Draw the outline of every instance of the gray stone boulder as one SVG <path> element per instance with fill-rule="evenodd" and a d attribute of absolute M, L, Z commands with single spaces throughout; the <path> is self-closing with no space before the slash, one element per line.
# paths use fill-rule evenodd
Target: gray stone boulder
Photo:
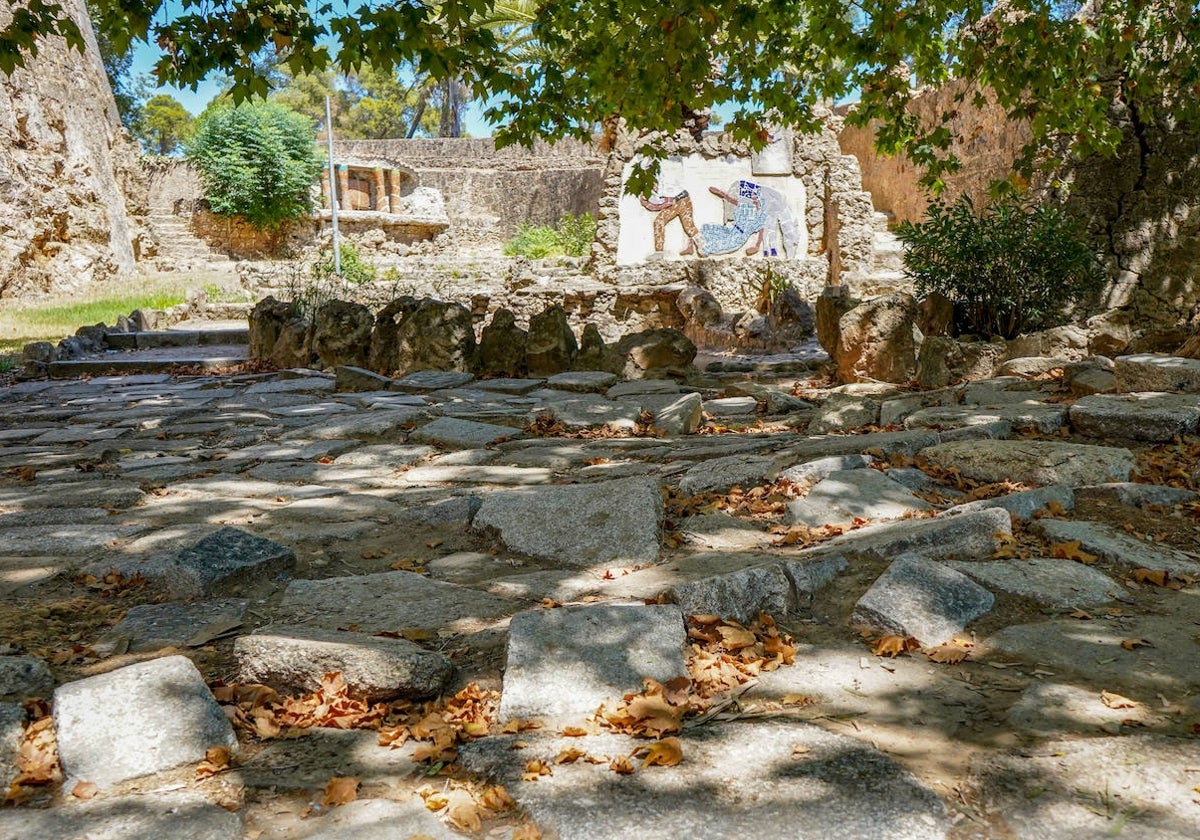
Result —
<path fill-rule="evenodd" d="M 233 730 L 193 663 L 183 656 L 171 656 L 123 667 L 107 673 L 64 684 L 54 692 L 54 716 L 60 760 L 67 778 L 90 781 L 102 787 L 202 760 L 207 750 L 213 746 L 237 747 Z"/>
<path fill-rule="evenodd" d="M 525 375 L 528 333 L 517 325 L 514 314 L 506 308 L 501 308 L 494 313 L 489 323 L 483 328 L 480 339 L 476 364 L 476 371 L 483 375 L 510 377 L 520 377 Z"/>
<path fill-rule="evenodd" d="M 870 525 L 847 533 L 802 552 L 802 556 L 823 556 L 831 554 L 860 555 L 878 559 L 887 559 L 903 554 L 938 560 L 950 556 L 956 559 L 988 559 L 1001 547 L 1001 537 L 1011 536 L 1010 514 L 1001 509 L 984 509 L 959 516 L 901 520 Z"/>
<path fill-rule="evenodd" d="M 249 314 L 249 354 L 251 358 L 267 359 L 271 357 L 283 327 L 288 322 L 299 317 L 299 309 L 295 303 L 279 301 L 272 296 L 268 296 L 256 304 Z"/>
<path fill-rule="evenodd" d="M 273 348 L 270 352 L 269 359 L 272 364 L 281 369 L 304 368 L 312 368 L 317 362 L 313 347 L 313 342 L 315 327 L 309 320 L 297 315 L 280 326 L 278 337 Z"/>
<path fill-rule="evenodd" d="M 483 447 L 501 440 L 524 437 L 525 433 L 512 427 L 447 417 L 440 417 L 416 429 L 409 437 L 414 443 L 431 443 L 455 449 L 470 449 Z"/>
<path fill-rule="evenodd" d="M 1155 391 L 1177 391 L 1187 393 L 1200 393 L 1200 359 L 1156 354 L 1137 354 L 1117 357 L 1114 361 L 1114 371 L 1116 390 L 1121 393 Z"/>
<path fill-rule="evenodd" d="M 807 430 L 811 434 L 822 434 L 846 432 L 853 429 L 878 423 L 880 414 L 880 402 L 867 397 L 844 394 L 832 394 L 820 406 L 813 411 Z"/>
<path fill-rule="evenodd" d="M 461 304 L 444 302 L 426 298 L 398 325 L 396 343 L 396 367 L 402 374 L 420 370 L 453 371 L 469 371 L 475 362 L 476 344 L 473 321 L 470 310 Z"/>
<path fill-rule="evenodd" d="M 1063 484 L 1072 487 L 1116 481 L 1127 481 L 1135 465 L 1133 454 L 1128 449 L 1034 440 L 973 440 L 944 443 L 924 449 L 917 457 L 920 464 L 943 469 L 957 470 L 964 477 L 985 482 L 1011 481 L 1038 485 Z"/>
<path fill-rule="evenodd" d="M 642 410 L 650 414 L 652 427 L 660 430 L 667 435 L 684 435 L 696 433 L 703 421 L 702 398 L 696 393 L 677 395 L 644 395 L 638 401 Z"/>
<path fill-rule="evenodd" d="M 920 385 L 927 388 L 941 388 L 965 380 L 987 379 L 996 375 L 1005 357 L 1006 347 L 1003 342 L 964 342 L 945 336 L 925 337 L 918 355 L 916 378 Z"/>
<path fill-rule="evenodd" d="M 1051 485 L 1047 486 L 958 505 L 944 512 L 945 516 L 961 515 L 965 513 L 992 508 L 1004 509 L 1014 518 L 1025 521 L 1033 519 L 1038 512 L 1047 510 L 1052 503 L 1063 511 L 1071 511 L 1075 506 L 1075 493 L 1071 487 L 1064 485 Z"/>
<path fill-rule="evenodd" d="M 579 347 L 573 365 L 576 370 L 600 370 L 605 367 L 608 357 L 608 348 L 597 326 L 592 323 L 587 323 L 584 327 L 580 336 Z"/>
<path fill-rule="evenodd" d="M 994 604 L 994 596 L 960 572 L 942 563 L 911 556 L 901 556 L 896 559 L 859 600 L 852 611 L 851 623 L 882 633 L 915 638 L 924 646 L 941 644 L 963 630 L 972 621 L 988 612 Z"/>
<path fill-rule="evenodd" d="M 838 379 L 843 382 L 854 382 L 865 379 L 887 382 L 904 383 L 913 379 L 916 373 L 918 352 L 922 337 L 916 326 L 917 301 L 908 293 L 899 292 L 864 302 L 840 317 L 836 349 L 831 352 L 837 365 Z"/>
<path fill-rule="evenodd" d="M 1098 570 L 1068 560 L 1053 558 L 1032 558 L 1025 560 L 1001 560 L 985 562 L 951 562 L 947 565 L 973 579 L 988 589 L 1033 601 L 1042 606 L 1054 609 L 1091 606 L 1112 602 L 1114 593 L 1122 590 L 1116 582 Z"/>
<path fill-rule="evenodd" d="M 540 377 L 567 371 L 572 368 L 578 348 L 577 340 L 571 329 L 564 309 L 559 305 L 554 305 L 530 317 L 525 356 L 526 369 L 531 376 Z"/>
<path fill-rule="evenodd" d="M 836 355 L 840 341 L 840 319 L 847 313 L 859 306 L 863 301 L 850 296 L 848 286 L 826 286 L 816 300 L 815 311 L 815 329 L 819 344 L 832 356 Z"/>
<path fill-rule="evenodd" d="M 368 364 L 375 318 L 370 309 L 358 303 L 334 300 L 322 306 L 317 312 L 313 337 L 313 349 L 325 369 L 332 369 L 340 365 L 348 365 L 361 368 Z"/>
<path fill-rule="evenodd" d="M 1082 397 L 1069 409 L 1072 428 L 1083 434 L 1103 439 L 1126 439 L 1152 441 L 1168 441 L 1175 437 L 1195 433 L 1200 427 L 1200 396 L 1168 393 L 1140 392 L 1141 393 L 1101 394 Z"/>
<path fill-rule="evenodd" d="M 1083 358 L 1088 352 L 1088 333 L 1078 326 L 1068 325 L 1021 335 L 1007 342 L 1009 358 L 1013 359 L 1029 357 L 1053 357 L 1073 361 Z"/>
<path fill-rule="evenodd" d="M 1142 568 L 1157 570 L 1165 570 L 1172 575 L 1182 574 L 1194 576 L 1200 574 L 1200 563 L 1183 553 L 1172 548 L 1143 540 L 1103 524 L 1084 521 L 1070 521 L 1043 519 L 1034 524 L 1034 530 L 1055 543 L 1069 543 L 1078 542 L 1081 549 L 1105 561 L 1127 569 Z"/>
<path fill-rule="evenodd" d="M 248 603 L 246 599 L 228 598 L 184 603 L 172 602 L 157 604 L 141 604 L 130 607 L 122 619 L 102 641 L 101 645 L 124 645 L 130 653 L 150 651 L 172 646 L 185 647 L 201 636 L 214 638 L 233 630 L 241 625 Z"/>
<path fill-rule="evenodd" d="M 398 332 L 400 323 L 418 307 L 420 301 L 412 296 L 403 296 L 390 302 L 376 314 L 374 328 L 371 337 L 368 365 L 370 369 L 386 375 L 398 370 Z"/>
<path fill-rule="evenodd" d="M 681 609 L 667 605 L 588 605 L 517 613 L 510 623 L 500 720 L 533 719 L 579 725 L 603 703 L 613 704 L 626 694 L 641 691 L 645 677 L 662 683 L 688 674 L 683 657 L 685 630 Z"/>
<path fill-rule="evenodd" d="M 352 694 L 372 702 L 397 697 L 425 697 L 437 695 L 445 686 L 453 671 L 453 665 L 444 654 L 424 649 L 406 639 L 381 637 L 346 631 L 325 630 L 297 625 L 275 624 L 251 634 L 238 637 L 233 645 L 241 682 L 265 684 L 280 690 L 293 692 L 314 690 L 320 686 L 324 673 L 340 672 Z"/>
<path fill-rule="evenodd" d="M 785 522 L 816 527 L 831 523 L 845 523 L 859 518 L 868 520 L 896 519 L 917 511 L 933 510 L 932 505 L 914 495 L 911 490 L 874 469 L 853 469 L 848 471 L 834 472 L 814 485 L 806 497 L 788 503 L 785 518 Z"/>
<path fill-rule="evenodd" d="M 787 468 L 779 473 L 778 478 L 787 480 L 802 485 L 812 485 L 835 473 L 848 470 L 859 469 L 869 466 L 872 461 L 871 456 L 859 454 L 831 456 L 806 461 Z"/>
<path fill-rule="evenodd" d="M 476 529 L 494 528 L 509 548 L 532 556 L 552 559 L 567 567 L 589 567 L 603 564 L 632 565 L 656 561 L 658 555 L 660 534 L 664 513 L 664 505 L 657 481 L 645 478 L 630 478 L 618 480 L 576 485 L 557 486 L 490 494 L 485 497 L 473 523 Z"/>
<path fill-rule="evenodd" d="M 795 600 L 791 582 L 780 565 L 751 568 L 679 584 L 667 591 L 666 597 L 679 606 L 685 615 L 711 614 L 745 623 L 757 618 L 761 612 L 776 617 L 782 617 L 795 611 Z"/>
<path fill-rule="evenodd" d="M 775 460 L 769 457 L 750 455 L 732 455 L 700 462 L 686 471 L 679 485 L 680 491 L 688 496 L 706 492 L 724 493 L 736 485 L 746 489 L 772 481 L 778 471 Z"/>
<path fill-rule="evenodd" d="M 625 335 L 609 349 L 605 368 L 626 379 L 661 378 L 662 374 L 669 372 L 685 372 L 691 365 L 697 353 L 695 344 L 680 331 L 673 328 L 658 328 Z"/>

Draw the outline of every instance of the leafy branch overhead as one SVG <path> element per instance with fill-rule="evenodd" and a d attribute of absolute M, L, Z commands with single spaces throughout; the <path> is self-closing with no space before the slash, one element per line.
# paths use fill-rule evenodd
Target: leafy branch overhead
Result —
<path fill-rule="evenodd" d="M 950 2 L 946 0 L 865 0 L 852 4 L 807 0 L 685 0 L 665 6 L 652 0 L 469 0 L 312 5 L 305 0 L 178 0 L 93 0 L 99 26 L 118 50 L 135 41 L 156 42 L 165 54 L 155 69 L 160 81 L 193 86 L 211 72 L 229 73 L 237 96 L 268 93 L 262 57 L 276 54 L 295 75 L 336 67 L 346 73 L 365 66 L 387 69 L 406 61 L 436 79 L 460 77 L 504 125 L 497 135 L 501 143 L 530 143 L 534 138 L 590 137 L 599 125 L 616 126 L 616 116 L 642 132 L 701 131 L 710 106 L 730 102 L 736 111 L 726 125 L 739 139 L 765 143 L 769 122 L 813 127 L 825 103 L 861 96 L 850 122 L 877 125 L 877 142 L 884 152 L 906 152 L 934 182 L 956 164 L 946 151 L 952 136 L 942 124 L 924 125 L 907 108 L 914 83 L 938 85 L 955 78 L 980 84 L 1013 118 L 1028 122 L 1033 135 L 1022 169 L 1061 154 L 1112 153 L 1121 140 L 1121 118 L 1169 114 L 1181 127 L 1200 124 L 1200 10 L 1190 1 L 1137 0 L 1115 3 L 1032 0 Z M 81 44 L 59 4 L 32 0 L 16 11 L 0 35 L 6 70 L 37 46 L 38 36 L 60 33 Z M 501 47 L 516 30 L 521 49 Z M 961 98 L 981 96 L 964 84 Z M 953 108 L 940 115 L 945 123 L 954 117 Z"/>

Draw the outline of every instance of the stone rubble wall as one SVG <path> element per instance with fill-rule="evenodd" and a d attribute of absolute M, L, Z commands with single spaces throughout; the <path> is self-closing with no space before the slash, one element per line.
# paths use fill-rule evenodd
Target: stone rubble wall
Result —
<path fill-rule="evenodd" d="M 1170 351 L 1179 345 L 1196 324 L 1200 306 L 1200 163 L 1196 159 L 1197 137 L 1176 129 L 1169 108 L 1156 109 L 1160 114 L 1136 114 L 1118 107 L 1115 115 L 1125 132 L 1125 140 L 1114 157 L 1092 159 L 1065 167 L 1046 180 L 1061 185 L 1054 194 L 1087 218 L 1093 245 L 1107 265 L 1112 282 L 1102 297 L 1078 314 L 1082 316 L 1096 312 L 1088 326 L 1107 329 L 1115 322 L 1133 339 L 1137 352 Z M 1027 125 L 1007 119 L 1003 109 L 990 102 L 977 109 L 969 101 L 953 102 L 960 85 L 920 92 L 911 107 L 926 121 L 947 109 L 956 113 L 950 123 L 955 139 L 952 148 L 964 165 L 946 178 L 949 199 L 965 193 L 980 201 L 986 198 L 988 181 L 1005 177 L 1016 154 L 1029 138 Z M 896 221 L 918 219 L 925 209 L 929 197 L 917 184 L 920 173 L 905 159 L 880 157 L 873 149 L 870 129 L 844 129 L 839 136 L 842 149 L 862 160 L 863 182 L 878 210 L 892 213 Z M 1106 353 L 1120 353 L 1122 346 L 1105 346 Z"/>
<path fill-rule="evenodd" d="M 146 211 L 147 194 L 133 143 L 123 131 L 82 0 L 63 0 L 63 7 L 79 24 L 87 44 L 84 53 L 69 49 L 61 39 L 40 40 L 39 54 L 10 76 L 0 75 L 0 154 L 0 297 L 78 288 L 110 276 L 135 272 L 138 255 L 148 249 L 148 239 L 136 217 Z M 0 22 L 11 18 L 10 6 L 0 9 Z"/>

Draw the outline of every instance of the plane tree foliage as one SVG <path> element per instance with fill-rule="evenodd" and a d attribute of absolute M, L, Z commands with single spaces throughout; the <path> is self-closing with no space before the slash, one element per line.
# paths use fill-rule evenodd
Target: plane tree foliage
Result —
<path fill-rule="evenodd" d="M 540 0 L 520 24 L 523 38 L 537 49 L 504 50 L 505 26 L 482 25 L 507 4 L 499 0 L 338 0 L 92 0 L 101 28 L 118 50 L 137 39 L 157 43 L 164 53 L 156 69 L 159 81 L 192 86 L 213 71 L 228 73 L 237 96 L 265 95 L 269 88 L 257 57 L 272 52 L 296 75 L 325 71 L 355 72 L 364 65 L 386 69 L 408 61 L 429 79 L 458 79 L 490 107 L 500 143 L 529 143 L 536 138 L 589 137 L 601 126 L 623 125 L 640 133 L 651 155 L 655 136 L 704 129 L 709 106 L 735 103 L 725 128 L 756 145 L 765 142 L 769 124 L 813 127 L 827 104 L 858 95 L 851 124 L 875 124 L 880 151 L 907 154 L 934 184 L 955 165 L 945 124 L 923 124 L 906 108 L 914 82 L 933 85 L 964 79 L 963 91 L 986 91 L 1015 118 L 1028 121 L 1034 137 L 1018 167 L 1026 172 L 1056 157 L 1114 153 L 1127 123 L 1166 117 L 1185 128 L 1200 124 L 1200 12 L 1196 3 L 1170 0 L 1015 0 L 672 0 Z M 20 59 L 11 49 L 35 50 L 39 35 L 58 32 L 72 40 L 72 26 L 52 0 L 27 0 L 0 33 L 0 70 Z M 633 186 L 648 189 L 653 174 L 645 173 Z"/>

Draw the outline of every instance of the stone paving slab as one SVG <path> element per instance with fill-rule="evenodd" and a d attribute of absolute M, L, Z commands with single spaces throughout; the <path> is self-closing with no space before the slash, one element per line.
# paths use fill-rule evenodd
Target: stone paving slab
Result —
<path fill-rule="evenodd" d="M 486 495 L 473 523 L 475 529 L 494 528 L 510 549 L 534 556 L 548 558 L 570 567 L 586 567 L 604 564 L 633 565 L 652 562 L 657 558 L 665 506 L 656 479 L 630 478 L 619 480 L 567 486 L 554 486 Z"/>
<path fill-rule="evenodd" d="M 872 520 L 896 519 L 916 511 L 934 510 L 933 505 L 914 495 L 908 488 L 874 469 L 854 469 L 846 471 L 833 472 L 813 486 L 805 498 L 787 503 L 785 522 L 817 527 L 834 522 L 850 522 L 857 518 Z"/>
<path fill-rule="evenodd" d="M 131 507 L 146 495 L 136 483 L 117 480 L 98 479 L 81 481 L 44 482 L 36 480 L 32 483 L 0 487 L 0 505 L 17 509 L 44 508 L 88 508 L 103 506 L 119 509 Z"/>
<path fill-rule="evenodd" d="M 417 371 L 392 382 L 391 388 L 398 391 L 417 392 L 435 391 L 444 389 L 459 388 L 474 381 L 475 377 L 470 373 L 451 371 Z"/>
<path fill-rule="evenodd" d="M 545 379 L 501 378 L 480 380 L 475 383 L 475 387 L 483 390 L 496 392 L 509 395 L 524 395 L 545 385 Z"/>
<path fill-rule="evenodd" d="M 517 613 L 510 623 L 500 720 L 532 719 L 578 726 L 603 703 L 613 704 L 626 694 L 641 691 L 644 677 L 663 683 L 687 674 L 682 653 L 686 635 L 681 609 L 668 605 L 638 606 L 587 605 Z"/>
<path fill-rule="evenodd" d="M 199 633 L 208 630 L 221 634 L 230 631 L 241 623 L 249 603 L 246 599 L 227 598 L 187 603 L 144 604 L 131 607 L 122 619 L 106 636 L 102 643 L 115 645 L 121 641 L 125 642 L 129 652 L 151 651 L 170 646 L 183 647 Z"/>
<path fill-rule="evenodd" d="M 494 466 L 487 465 L 474 466 L 438 466 L 416 467 L 405 472 L 402 477 L 406 482 L 425 485 L 443 483 L 495 484 L 507 485 L 543 485 L 551 483 L 554 474 L 551 470 L 529 467 Z"/>
<path fill-rule="evenodd" d="M 1068 406 L 1037 403 L 1010 403 L 997 407 L 949 406 L 924 408 L 908 416 L 903 423 L 908 428 L 933 428 L 975 426 L 1001 422 L 1007 422 L 1013 430 L 1052 434 L 1068 423 Z"/>
<path fill-rule="evenodd" d="M 583 398 L 557 401 L 546 408 L 555 421 L 572 430 L 610 427 L 631 430 L 635 427 L 639 417 L 640 408 L 638 404 L 624 401 L 610 401 L 601 397 Z"/>
<path fill-rule="evenodd" d="M 1169 441 L 1174 437 L 1195 433 L 1200 427 L 1200 395 L 1143 392 L 1118 394 L 1099 394 L 1080 398 L 1070 409 L 1070 421 L 1074 429 L 1083 434 L 1103 440 L 1114 439 L 1127 439 L 1151 441 Z"/>
<path fill-rule="evenodd" d="M 356 624 L 363 633 L 394 632 L 410 628 L 472 631 L 496 618 L 517 611 L 522 602 L 449 583 L 432 580 L 411 572 L 394 571 L 373 574 L 315 580 L 294 580 L 286 588 L 277 610 L 278 620 L 333 630 Z"/>
<path fill-rule="evenodd" d="M 1074 487 L 1111 481 L 1127 481 L 1134 467 L 1134 456 L 1128 449 L 1036 440 L 983 440 L 979 441 L 959 441 L 928 447 L 921 452 L 920 458 L 925 464 L 944 469 L 956 470 L 965 477 L 985 482 L 1011 481 L 1036 485 L 1063 484 Z"/>
<path fill-rule="evenodd" d="M 1072 561 L 1054 558 L 1032 558 L 1025 560 L 1005 560 L 985 562 L 963 561 L 946 563 L 952 568 L 975 580 L 986 588 L 1031 600 L 1043 606 L 1058 609 L 1093 606 L 1111 602 L 1122 589 L 1118 584 L 1102 572 Z"/>
<path fill-rule="evenodd" d="M 618 382 L 618 375 L 602 371 L 570 371 L 549 376 L 546 381 L 546 387 L 566 391 L 585 393 L 600 393 Z"/>
<path fill-rule="evenodd" d="M 439 444 L 447 447 L 458 448 L 475 448 L 489 445 L 501 440 L 509 440 L 525 437 L 526 433 L 512 427 L 447 417 L 439 417 L 413 431 L 409 437 L 410 441 L 417 443 Z"/>
<path fill-rule="evenodd" d="M 906 555 L 897 557 L 856 603 L 851 616 L 851 623 L 882 633 L 917 638 L 923 647 L 947 642 L 972 621 L 988 612 L 994 604 L 994 596 L 964 575 L 945 564 Z"/>
<path fill-rule="evenodd" d="M 84 524 L 76 526 L 58 524 L 24 527 L 0 528 L 0 541 L 5 541 L 3 551 L 6 555 L 31 557 L 47 555 L 52 556 L 76 557 L 93 553 L 110 544 L 117 544 L 146 530 L 145 525 L 114 525 Z"/>
<path fill-rule="evenodd" d="M 1155 391 L 1162 392 L 1177 391 L 1187 393 L 1200 393 L 1200 360 L 1159 354 L 1137 354 L 1117 357 L 1114 361 L 1114 372 L 1116 391 L 1122 393 Z"/>
<path fill-rule="evenodd" d="M 111 672 L 60 685 L 54 694 L 54 716 L 60 759 L 67 779 L 89 780 L 103 788 L 130 779 L 202 760 L 208 748 L 215 746 L 237 747 L 234 731 L 191 661 L 180 655 L 125 666 Z"/>
<path fill-rule="evenodd" d="M 1172 574 L 1200 575 L 1200 564 L 1186 555 L 1169 547 L 1147 542 L 1102 524 L 1083 521 L 1068 521 L 1043 519 L 1034 526 L 1035 530 L 1054 542 L 1063 543 L 1078 541 L 1084 551 L 1098 556 L 1104 560 L 1126 569 L 1143 568 L 1167 571 Z"/>
<path fill-rule="evenodd" d="M 0 837 L 4 840 L 141 840 L 145 838 L 178 838 L 182 840 L 242 840 L 245 833 L 240 815 L 210 803 L 205 797 L 190 794 L 172 793 L 105 798 L 86 803 L 73 803 L 50 809 L 19 808 L 0 811 Z"/>
<path fill-rule="evenodd" d="M 1064 511 L 1074 510 L 1075 504 L 1075 493 L 1071 487 L 1064 485 L 1052 485 L 1027 491 L 1021 491 L 989 499 L 984 499 L 957 505 L 944 512 L 945 516 L 959 515 L 974 511 L 993 508 L 999 508 L 1007 511 L 1015 518 L 1025 521 L 1031 520 L 1040 512 L 1047 511 L 1052 504 Z"/>
<path fill-rule="evenodd" d="M 939 560 L 950 556 L 956 559 L 989 559 L 1001 546 L 1000 537 L 1012 534 L 1009 514 L 1001 509 L 984 509 L 955 517 L 903 520 L 873 524 L 847 533 L 801 552 L 801 556 L 821 556 L 832 553 L 863 554 L 881 559 L 890 559 L 900 554 L 912 554 Z"/>
<path fill-rule="evenodd" d="M 537 758 L 550 763 L 561 750 L 575 747 L 595 756 L 625 756 L 648 742 L 612 735 L 570 739 L 530 732 L 520 735 L 531 746 L 514 751 L 511 736 L 487 738 L 465 746 L 460 753 L 464 765 L 505 785 L 532 818 L 562 840 L 677 840 L 682 837 L 711 838 L 871 838 L 875 840 L 932 840 L 946 837 L 949 826 L 942 803 L 935 794 L 882 753 L 861 742 L 802 723 L 759 721 L 700 727 L 682 736 L 683 761 L 676 767 L 644 767 L 625 778 L 610 771 L 607 760 L 596 766 L 583 761 L 553 767 L 553 774 L 530 784 L 519 781 L 527 759 Z"/>
<path fill-rule="evenodd" d="M 774 479 L 778 470 L 775 459 L 763 456 L 747 455 L 732 455 L 703 461 L 690 468 L 684 475 L 679 486 L 680 491 L 686 495 L 726 492 L 736 485 L 746 489 L 767 483 Z"/>

